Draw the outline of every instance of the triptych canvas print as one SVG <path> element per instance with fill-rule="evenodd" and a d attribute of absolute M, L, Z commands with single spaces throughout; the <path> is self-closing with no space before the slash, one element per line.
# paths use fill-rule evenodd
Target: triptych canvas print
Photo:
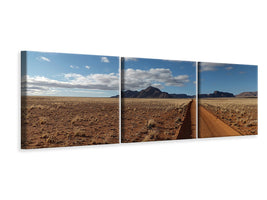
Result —
<path fill-rule="evenodd" d="M 257 65 L 244 65 L 172 60 L 106 56 L 87 55 L 22 51 L 21 56 L 21 148 L 26 149 L 73 146 L 140 142 L 232 136 L 251 135 L 257 135 L 258 120 L 257 115 Z"/>

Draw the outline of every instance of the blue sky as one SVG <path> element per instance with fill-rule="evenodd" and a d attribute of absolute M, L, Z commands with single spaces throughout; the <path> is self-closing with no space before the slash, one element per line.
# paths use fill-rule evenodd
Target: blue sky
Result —
<path fill-rule="evenodd" d="M 215 63 L 199 62 L 199 93 L 204 94 L 213 93 L 215 90 L 232 93 L 236 95 L 242 92 L 252 92 L 257 91 L 257 65 L 247 65 L 229 64 Z"/>
<path fill-rule="evenodd" d="M 104 56 L 86 55 L 73 54 L 55 53 L 36 52 L 26 51 L 27 58 L 26 71 L 22 66 L 22 95 L 25 90 L 25 81 L 27 81 L 27 95 L 48 96 L 66 96 L 89 97 L 108 97 L 119 94 L 119 57 Z"/>
<path fill-rule="evenodd" d="M 196 95 L 196 83 L 195 85 L 196 78 L 196 62 L 184 61 L 165 60 L 157 59 L 133 58 L 125 58 L 125 62 L 123 70 L 124 70 L 124 75 L 123 79 L 124 86 L 124 90 L 137 90 L 139 91 L 148 87 L 149 86 L 153 86 L 158 88 L 165 92 L 179 94 Z"/>

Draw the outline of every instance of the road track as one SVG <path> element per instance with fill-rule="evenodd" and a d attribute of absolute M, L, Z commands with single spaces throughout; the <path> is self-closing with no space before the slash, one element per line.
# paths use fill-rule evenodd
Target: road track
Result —
<path fill-rule="evenodd" d="M 241 134 L 236 131 L 222 121 L 216 117 L 210 112 L 203 107 L 204 106 L 199 105 L 198 108 L 199 113 L 198 114 L 198 138 L 220 137 L 229 136 L 240 136 Z"/>
<path fill-rule="evenodd" d="M 196 138 L 196 104 L 195 100 L 192 100 L 189 104 L 189 108 L 186 113 L 183 124 L 179 132 L 177 139 L 189 139 Z"/>

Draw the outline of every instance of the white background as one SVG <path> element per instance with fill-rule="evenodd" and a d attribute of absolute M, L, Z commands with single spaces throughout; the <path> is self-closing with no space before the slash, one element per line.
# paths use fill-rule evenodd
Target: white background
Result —
<path fill-rule="evenodd" d="M 58 1 L 54 0 L 38 1 L 23 0 L 23 1 L 2 0 L 0 4 L 0 64 L 1 70 L 0 129 L 0 199 L 25 199 L 29 200 L 72 199 L 183 199 L 226 200 L 224 199 L 267 200 L 266 184 L 267 176 L 266 152 L 267 148 L 267 139 L 265 114 L 266 110 L 266 41 L 267 33 L 265 29 L 267 16 L 264 1 L 227 0 L 221 1 L 194 1 L 190 0 L 182 1 L 173 0 L 155 1 L 140 0 L 130 1 L 106 0 L 88 1 Z M 19 149 L 19 107 L 20 67 L 19 54 L 21 50 L 128 56 L 198 61 L 222 62 L 259 65 L 259 135 L 255 136 L 162 142 L 139 144 L 93 146 L 23 151 Z"/>

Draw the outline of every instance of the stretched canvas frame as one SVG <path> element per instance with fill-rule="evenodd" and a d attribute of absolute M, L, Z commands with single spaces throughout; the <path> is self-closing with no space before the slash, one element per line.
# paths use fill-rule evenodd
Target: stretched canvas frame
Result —
<path fill-rule="evenodd" d="M 257 113 L 257 65 L 244 65 L 172 60 L 121 57 L 54 53 L 22 51 L 21 58 L 21 147 L 25 149 L 105 144 L 116 144 L 134 142 L 159 141 L 216 137 L 250 135 L 257 135 L 258 120 Z"/>

